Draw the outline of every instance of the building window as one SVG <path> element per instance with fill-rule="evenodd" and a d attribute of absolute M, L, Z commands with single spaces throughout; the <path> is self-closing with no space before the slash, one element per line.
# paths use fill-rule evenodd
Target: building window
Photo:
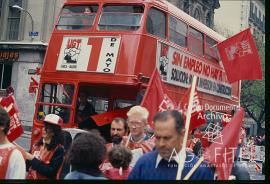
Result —
<path fill-rule="evenodd" d="M 10 87 L 11 82 L 12 66 L 12 64 L 6 64 L 0 63 L 0 89 L 6 89 L 9 85 Z"/>
<path fill-rule="evenodd" d="M 19 33 L 19 29 L 20 19 L 21 11 L 18 10 L 11 7 L 14 5 L 22 6 L 22 0 L 12 0 L 10 1 L 9 2 L 9 12 L 8 16 L 7 33 L 7 39 L 10 40 L 18 40 Z"/>
<path fill-rule="evenodd" d="M 185 0 L 184 2 L 183 9 L 188 15 L 189 13 L 189 4 L 188 0 Z"/>
<path fill-rule="evenodd" d="M 187 25 L 181 21 L 173 17 L 170 17 L 169 22 L 169 30 L 170 38 L 169 36 L 170 41 L 171 41 L 181 46 L 186 47 L 187 43 Z"/>
<path fill-rule="evenodd" d="M 253 4 L 254 3 L 250 2 L 250 12 L 253 13 Z"/>
<path fill-rule="evenodd" d="M 0 16 L 1 18 L 2 6 L 3 0 L 0 0 Z"/>
<path fill-rule="evenodd" d="M 154 35 L 164 38 L 166 37 L 166 17 L 165 13 L 157 9 L 153 8 L 151 8 L 148 15 L 147 19 L 147 23 L 146 28 L 147 28 L 147 32 Z"/>
<path fill-rule="evenodd" d="M 211 27 L 211 14 L 208 12 L 206 16 L 206 25 L 209 27 Z"/>
<path fill-rule="evenodd" d="M 194 13 L 194 18 L 200 21 L 201 21 L 201 18 L 199 9 L 197 8 Z"/>
<path fill-rule="evenodd" d="M 255 5 L 255 12 L 254 13 L 256 18 L 257 16 L 257 7 Z"/>

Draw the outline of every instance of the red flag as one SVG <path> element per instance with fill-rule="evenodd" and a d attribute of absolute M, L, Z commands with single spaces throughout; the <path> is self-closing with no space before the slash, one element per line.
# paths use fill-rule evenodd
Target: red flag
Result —
<path fill-rule="evenodd" d="M 191 131 L 196 128 L 206 123 L 204 116 L 204 113 L 202 109 L 200 108 L 201 106 L 199 99 L 199 95 L 197 90 L 195 87 L 194 100 L 193 98 L 192 108 L 192 112 L 190 122 L 189 131 Z M 191 90 L 191 86 L 183 96 L 181 101 L 180 102 L 178 106 L 178 109 L 181 111 L 184 118 L 184 120 L 186 116 L 186 112 L 188 108 L 188 104 Z"/>
<path fill-rule="evenodd" d="M 149 116 L 148 121 L 151 127 L 152 125 L 153 118 L 156 113 L 162 111 L 170 109 L 175 109 L 176 106 L 175 105 L 171 99 L 164 93 L 164 88 L 163 83 L 161 80 L 159 72 L 158 72 L 157 68 L 155 68 L 152 74 L 146 91 L 142 101 L 141 104 L 141 106 L 145 107 L 149 112 Z"/>
<path fill-rule="evenodd" d="M 232 119 L 230 123 L 222 130 L 218 137 L 216 137 L 216 141 L 211 144 L 206 150 L 204 154 L 205 159 L 216 166 L 216 170 L 218 174 L 218 180 L 228 180 L 229 177 L 231 173 L 232 168 L 237 147 L 239 140 L 240 132 L 243 121 L 244 115 L 244 111 L 242 107 L 235 115 Z"/>
<path fill-rule="evenodd" d="M 262 72 L 260 58 L 257 50 L 256 45 L 249 28 L 233 36 L 218 44 L 217 46 L 223 65 L 229 82 L 232 83 L 239 80 L 251 80 L 262 79 Z"/>
<path fill-rule="evenodd" d="M 7 135 L 7 139 L 8 138 L 10 142 L 12 142 L 23 134 L 24 131 L 22 125 L 21 120 L 20 122 L 19 117 L 18 115 L 19 111 L 14 97 L 12 96 L 14 95 L 9 95 L 9 96 L 2 98 L 0 98 L 0 104 L 8 113 L 10 117 L 10 126 L 9 131 Z"/>
<path fill-rule="evenodd" d="M 101 114 L 93 115 L 91 117 L 95 122 L 98 126 L 102 126 L 108 124 L 110 124 L 113 120 L 114 118 L 118 117 L 127 118 L 127 115 L 126 115 L 130 108 L 131 107 L 127 107 L 127 108 L 120 109 L 116 109 L 112 111 L 106 112 Z"/>

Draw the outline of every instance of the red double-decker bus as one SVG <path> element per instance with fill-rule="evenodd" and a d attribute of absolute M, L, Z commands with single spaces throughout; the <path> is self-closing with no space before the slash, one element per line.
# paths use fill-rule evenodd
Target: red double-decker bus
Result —
<path fill-rule="evenodd" d="M 78 108 L 78 94 L 83 91 L 87 96 L 88 101 L 94 106 L 96 113 L 100 114 L 118 109 L 123 109 L 141 102 L 149 78 L 155 67 L 158 68 L 167 89 L 166 93 L 177 103 L 191 84 L 192 75 L 198 75 L 198 81 L 197 85 L 200 95 L 201 104 L 211 107 L 231 107 L 239 104 L 240 82 L 229 84 L 217 53 L 216 44 L 226 39 L 214 31 L 166 1 L 158 0 L 67 0 L 62 9 L 51 36 L 41 73 L 32 131 L 32 139 L 31 144 L 41 136 L 42 122 L 44 115 L 51 113 L 57 114 L 63 118 L 66 127 L 77 127 L 78 123 L 76 116 Z M 100 127 L 104 136 L 108 138 L 108 124 Z M 209 111 L 216 111 L 226 113 L 231 113 L 227 108 L 214 109 L 209 107 Z"/>

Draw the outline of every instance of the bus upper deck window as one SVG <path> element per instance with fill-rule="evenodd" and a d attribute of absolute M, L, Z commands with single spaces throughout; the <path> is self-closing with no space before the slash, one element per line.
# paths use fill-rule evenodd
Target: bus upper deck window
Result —
<path fill-rule="evenodd" d="M 198 56 L 203 56 L 203 34 L 194 28 L 190 27 L 189 27 L 188 44 L 188 46 L 189 50 L 195 54 L 200 55 Z"/>
<path fill-rule="evenodd" d="M 142 16 L 144 11 L 144 7 L 141 5 L 106 5 L 103 7 L 103 11 L 98 25 L 100 30 L 136 30 L 140 27 L 141 23 Z"/>
<path fill-rule="evenodd" d="M 86 6 L 65 6 L 62 11 L 60 16 L 58 24 L 56 26 L 57 29 L 60 30 L 73 30 L 84 29 L 88 29 L 92 26 L 97 13 L 98 7 L 97 5 L 88 5 Z"/>
<path fill-rule="evenodd" d="M 205 55 L 208 59 L 216 61 L 220 60 L 219 59 L 219 57 L 217 53 L 217 41 L 216 41 L 211 38 L 207 36 L 206 35 L 205 46 Z"/>
<path fill-rule="evenodd" d="M 183 47 L 186 47 L 187 45 L 187 25 L 183 22 L 171 16 L 170 15 L 169 22 L 169 32 L 170 36 L 169 37 L 170 41 L 171 41 Z"/>
<path fill-rule="evenodd" d="M 146 28 L 148 33 L 164 38 L 166 37 L 166 17 L 165 13 L 155 8 L 151 8 L 148 15 L 147 19 Z"/>

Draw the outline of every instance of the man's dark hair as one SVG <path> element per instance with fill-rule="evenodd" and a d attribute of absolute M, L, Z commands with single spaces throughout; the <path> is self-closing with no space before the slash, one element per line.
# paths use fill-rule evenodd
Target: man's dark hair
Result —
<path fill-rule="evenodd" d="M 80 170 L 97 169 L 102 162 L 104 158 L 106 150 L 105 145 L 105 140 L 100 136 L 94 133 L 90 132 L 83 132 L 78 135 L 74 140 L 72 144 L 71 148 L 68 154 L 68 160 L 72 166 L 75 170 Z"/>
<path fill-rule="evenodd" d="M 9 130 L 10 124 L 10 118 L 7 112 L 1 107 L 0 108 L 0 125 L 3 126 L 4 126 L 4 127 L 3 131 L 6 136 Z"/>
<path fill-rule="evenodd" d="M 158 122 L 156 121 L 164 122 L 168 120 L 169 118 L 173 118 L 175 121 L 175 127 L 177 132 L 180 133 L 181 133 L 182 130 L 184 125 L 184 121 L 182 117 L 182 116 L 179 111 L 175 110 L 168 110 L 166 111 L 160 112 L 155 115 L 154 118 L 154 123 Z"/>
<path fill-rule="evenodd" d="M 122 118 L 118 117 L 114 118 L 113 121 L 116 121 L 114 122 L 118 123 L 122 122 L 124 125 L 125 132 L 129 131 L 128 130 L 128 126 L 126 120 Z"/>
<path fill-rule="evenodd" d="M 108 158 L 110 162 L 114 168 L 118 168 L 122 167 L 124 170 L 128 168 L 130 163 L 132 159 L 132 154 L 130 150 L 124 146 L 122 145 L 116 145 L 110 150 L 108 154 Z"/>

